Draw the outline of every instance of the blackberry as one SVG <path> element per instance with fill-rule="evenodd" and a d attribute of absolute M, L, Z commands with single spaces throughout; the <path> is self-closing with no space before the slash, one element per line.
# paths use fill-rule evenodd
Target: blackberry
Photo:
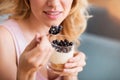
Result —
<path fill-rule="evenodd" d="M 66 38 L 65 40 L 59 40 L 61 41 L 57 40 L 53 40 L 52 43 L 52 45 L 55 49 L 57 52 L 61 52 L 66 53 L 70 51 L 72 47 L 71 47 L 73 44 L 73 42 L 69 42 Z"/>
<path fill-rule="evenodd" d="M 72 46 L 73 44 L 73 42 L 71 42 L 70 41 L 69 46 Z"/>
<path fill-rule="evenodd" d="M 58 33 L 60 33 L 60 31 L 64 28 L 61 26 L 62 25 L 58 26 Z"/>
<path fill-rule="evenodd" d="M 61 29 L 62 31 L 62 26 L 51 26 L 50 31 L 49 29 L 49 34 L 51 34 L 55 35 L 59 33 L 60 33 Z"/>
<path fill-rule="evenodd" d="M 64 41 L 65 46 L 69 46 L 69 42 L 66 38 Z"/>
<path fill-rule="evenodd" d="M 58 45 L 60 46 L 64 46 L 64 41 L 62 40 L 61 39 Z"/>
<path fill-rule="evenodd" d="M 54 44 L 58 44 L 60 42 L 57 40 L 53 40 L 52 43 Z"/>

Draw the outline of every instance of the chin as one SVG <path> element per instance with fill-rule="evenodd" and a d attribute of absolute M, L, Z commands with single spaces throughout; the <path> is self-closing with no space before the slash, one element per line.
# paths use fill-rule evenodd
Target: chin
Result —
<path fill-rule="evenodd" d="M 47 24 L 47 26 L 51 26 L 52 25 L 56 26 L 60 25 L 63 21 L 65 19 L 62 18 L 60 19 L 52 20 L 48 20 L 47 22 L 47 19 L 45 23 Z"/>
<path fill-rule="evenodd" d="M 49 26 L 53 26 L 51 25 L 56 26 L 57 26 L 61 24 L 60 22 L 52 22 L 47 25 Z"/>

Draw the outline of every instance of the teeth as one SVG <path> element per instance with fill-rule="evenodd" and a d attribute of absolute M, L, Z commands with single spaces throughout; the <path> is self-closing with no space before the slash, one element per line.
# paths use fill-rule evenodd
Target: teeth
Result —
<path fill-rule="evenodd" d="M 53 15 L 57 15 L 59 13 L 48 13 L 46 14 Z"/>
<path fill-rule="evenodd" d="M 46 12 L 46 14 L 51 15 L 57 15 L 61 12 Z"/>

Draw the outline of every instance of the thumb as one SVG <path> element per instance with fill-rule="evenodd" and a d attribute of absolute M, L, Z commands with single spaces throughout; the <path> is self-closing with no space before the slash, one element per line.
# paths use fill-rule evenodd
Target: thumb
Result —
<path fill-rule="evenodd" d="M 46 35 L 42 35 L 44 36 L 41 36 L 40 43 L 40 47 L 45 48 L 47 48 L 48 47 L 50 42 L 49 41 L 48 37 Z"/>
<path fill-rule="evenodd" d="M 29 51 L 33 49 L 33 48 L 37 46 L 37 45 L 40 41 L 40 35 L 41 34 L 37 33 L 34 38 L 28 45 L 25 50 L 25 51 Z"/>

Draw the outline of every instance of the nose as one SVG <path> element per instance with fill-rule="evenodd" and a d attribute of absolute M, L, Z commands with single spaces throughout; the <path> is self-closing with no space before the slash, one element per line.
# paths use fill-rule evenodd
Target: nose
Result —
<path fill-rule="evenodd" d="M 56 9 L 59 4 L 60 4 L 59 0 L 48 0 L 47 4 L 49 8 L 50 7 Z"/>

